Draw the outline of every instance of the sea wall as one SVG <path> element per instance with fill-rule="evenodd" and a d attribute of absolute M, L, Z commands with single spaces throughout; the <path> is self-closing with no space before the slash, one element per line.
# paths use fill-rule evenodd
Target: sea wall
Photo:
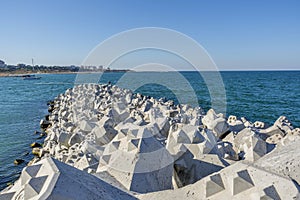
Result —
<path fill-rule="evenodd" d="M 285 199 L 299 198 L 300 168 L 300 162 L 297 158 L 300 152 L 296 147 L 300 142 L 300 128 L 294 128 L 287 118 L 283 116 L 279 117 L 273 125 L 268 127 L 262 122 L 257 121 L 253 123 L 243 117 L 229 116 L 216 112 L 212 109 L 205 113 L 200 107 L 194 108 L 188 105 L 175 105 L 173 101 L 168 101 L 164 99 L 156 99 L 108 84 L 102 85 L 87 84 L 76 86 L 55 98 L 49 105 L 49 115 L 41 121 L 41 126 L 47 134 L 43 146 L 32 148 L 36 157 L 29 165 L 34 166 L 48 166 L 60 165 L 56 169 L 68 178 L 69 172 L 66 168 L 73 167 L 72 175 L 79 174 L 87 179 L 88 173 L 112 185 L 113 189 L 106 191 L 108 196 L 117 188 L 121 194 L 125 193 L 126 198 L 155 199 L 182 199 L 186 198 L 207 199 L 240 199 L 262 198 Z M 15 199 L 25 192 L 24 188 L 37 184 L 42 185 L 38 192 L 32 198 L 44 197 L 53 195 L 57 192 L 49 186 L 60 183 L 60 187 L 65 187 L 59 182 L 46 178 L 37 183 L 30 183 L 37 175 L 28 177 L 27 167 L 23 171 L 21 177 L 17 183 L 1 193 L 0 197 L 9 194 L 10 199 Z M 61 193 L 61 199 L 68 198 L 69 193 Z M 93 188 L 96 198 L 98 192 Z M 271 159 L 276 156 L 276 162 Z M 67 164 L 61 166 L 60 162 Z"/>

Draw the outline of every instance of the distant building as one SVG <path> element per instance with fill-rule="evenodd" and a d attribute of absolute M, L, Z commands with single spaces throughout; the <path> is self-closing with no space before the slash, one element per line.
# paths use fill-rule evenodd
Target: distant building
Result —
<path fill-rule="evenodd" d="M 81 66 L 80 68 L 85 71 L 97 71 L 95 72 L 99 71 L 103 71 L 103 66 L 101 65 L 99 66 Z"/>
<path fill-rule="evenodd" d="M 103 71 L 103 66 L 101 65 L 97 67 L 99 68 L 98 69 L 99 71 Z"/>
<path fill-rule="evenodd" d="M 6 67 L 6 65 L 4 61 L 0 60 L 0 67 L 2 68 Z"/>
<path fill-rule="evenodd" d="M 21 63 L 16 65 L 18 66 L 16 67 L 21 68 L 25 68 L 26 66 L 26 64 Z"/>

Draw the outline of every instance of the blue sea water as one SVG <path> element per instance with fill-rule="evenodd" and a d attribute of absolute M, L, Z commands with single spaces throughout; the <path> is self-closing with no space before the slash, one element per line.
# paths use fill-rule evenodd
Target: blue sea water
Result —
<path fill-rule="evenodd" d="M 51 100 L 57 95 L 74 86 L 74 83 L 78 80 L 75 74 L 42 74 L 42 79 L 36 80 L 23 80 L 19 78 L 5 77 L 0 78 L 0 178 L 0 190 L 6 187 L 7 183 L 14 181 L 18 178 L 21 171 L 28 161 L 32 160 L 31 150 L 29 146 L 32 142 L 38 141 L 42 142 L 38 135 L 34 134 L 34 130 L 39 130 L 39 122 L 47 113 L 47 101 Z M 227 111 L 227 115 L 232 114 L 240 117 L 244 116 L 251 121 L 261 121 L 271 124 L 281 115 L 286 115 L 293 123 L 295 127 L 300 127 L 300 71 L 270 71 L 266 72 L 221 72 L 222 77 L 226 93 Z M 201 76 L 196 72 L 180 72 L 181 80 L 178 74 L 173 72 L 166 73 L 149 72 L 129 73 L 114 73 L 104 73 L 99 81 L 106 84 L 108 81 L 126 88 L 132 88 L 139 86 L 135 91 L 146 95 L 153 96 L 157 98 L 164 97 L 168 99 L 172 99 L 176 102 L 190 103 L 194 93 L 200 106 L 207 111 L 211 106 L 211 99 L 209 90 Z M 17 158 L 24 159 L 26 162 L 18 166 L 14 166 L 13 161 Z M 158 84 L 160 82 L 171 87 L 162 86 Z M 192 87 L 192 93 L 186 89 Z M 188 84 L 186 85 L 182 80 L 187 80 Z"/>

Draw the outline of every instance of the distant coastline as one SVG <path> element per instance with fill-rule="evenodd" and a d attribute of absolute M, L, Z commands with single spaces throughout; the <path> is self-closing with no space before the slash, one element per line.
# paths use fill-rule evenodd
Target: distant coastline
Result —
<path fill-rule="evenodd" d="M 91 65 L 85 65 L 77 66 L 73 65 L 67 66 L 52 66 L 38 65 L 34 65 L 34 62 L 32 58 L 32 65 L 29 65 L 21 63 L 16 65 L 9 65 L 4 62 L 5 61 L 0 60 L 0 77 L 18 77 L 23 75 L 34 74 L 62 74 L 83 73 L 93 73 L 114 72 L 127 72 L 132 70 L 124 69 L 110 69 L 110 67 L 105 68 L 101 65 L 97 66 Z"/>
<path fill-rule="evenodd" d="M 76 74 L 80 73 L 84 74 L 93 73 L 113 72 L 128 72 L 131 70 L 122 69 L 120 70 L 109 70 L 95 71 L 77 70 L 79 71 L 63 70 L 49 70 L 45 71 L 31 70 L 20 70 L 8 71 L 4 71 L 0 70 L 0 77 L 21 77 L 22 75 L 35 74 Z"/>

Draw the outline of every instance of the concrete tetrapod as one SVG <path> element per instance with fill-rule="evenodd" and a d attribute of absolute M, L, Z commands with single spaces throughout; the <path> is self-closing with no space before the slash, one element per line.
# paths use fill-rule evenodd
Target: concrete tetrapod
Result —
<path fill-rule="evenodd" d="M 10 189 L 2 191 L 0 194 L 0 199 L 24 200 L 45 199 L 65 200 L 67 199 L 78 200 L 87 199 L 85 200 L 108 199 L 114 200 L 117 199 L 121 200 L 126 199 L 126 200 L 137 199 L 129 194 L 116 188 L 94 176 L 82 171 L 60 162 L 52 158 L 46 158 L 35 164 L 27 167 L 23 170 L 20 178 Z"/>
<path fill-rule="evenodd" d="M 100 160 L 99 167 L 98 165 L 97 173 L 107 172 L 115 178 L 128 190 L 140 193 L 145 193 L 153 191 L 158 191 L 172 188 L 173 158 L 160 142 L 153 136 L 151 131 L 146 127 L 136 129 L 128 129 L 118 133 L 116 137 L 107 145 Z"/>
<path fill-rule="evenodd" d="M 137 197 L 142 200 L 155 199 L 175 200 L 188 199 L 197 199 L 201 200 L 208 199 L 212 200 L 227 199 L 237 200 L 244 199 L 242 200 L 265 199 L 299 199 L 300 195 L 297 187 L 292 180 L 275 174 L 242 162 L 238 162 L 225 168 L 218 172 L 204 178 L 195 183 L 176 190 L 169 190 L 158 192 L 138 195 Z"/>

